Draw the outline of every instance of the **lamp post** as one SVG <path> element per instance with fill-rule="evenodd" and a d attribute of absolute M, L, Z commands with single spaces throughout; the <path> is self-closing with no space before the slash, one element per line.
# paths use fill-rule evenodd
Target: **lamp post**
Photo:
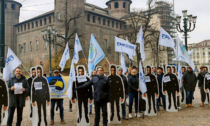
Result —
<path fill-rule="evenodd" d="M 197 16 L 187 15 L 187 10 L 183 10 L 185 11 L 182 11 L 183 15 L 183 23 L 184 23 L 183 27 L 184 29 L 181 28 L 181 18 L 182 18 L 181 16 L 177 16 L 176 18 L 177 22 L 176 27 L 178 32 L 183 33 L 184 33 L 185 41 L 185 46 L 187 51 L 188 51 L 188 47 L 187 43 L 188 44 L 187 40 L 188 34 L 188 32 L 192 32 L 195 28 L 196 24 Z"/>
<path fill-rule="evenodd" d="M 52 42 L 55 42 L 57 34 L 57 32 L 54 28 L 53 30 L 51 25 L 49 25 L 47 29 L 43 31 L 42 32 L 43 39 L 44 41 L 49 43 L 49 75 L 52 76 L 52 70 L 51 67 L 52 69 L 51 62 L 51 46 Z"/>
<path fill-rule="evenodd" d="M 5 0 L 1 0 L 0 3 L 0 14 L 1 12 L 0 19 L 0 39 L 1 37 L 0 42 L 0 72 L 1 74 L 1 69 L 3 68 L 5 64 L 4 59 L 5 61 Z"/>

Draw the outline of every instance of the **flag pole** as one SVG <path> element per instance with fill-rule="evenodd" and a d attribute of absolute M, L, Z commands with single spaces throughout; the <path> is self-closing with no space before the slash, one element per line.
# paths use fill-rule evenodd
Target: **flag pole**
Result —
<path fill-rule="evenodd" d="M 106 56 L 105 58 L 109 65 L 110 67 L 110 62 L 108 60 Z"/>
<path fill-rule="evenodd" d="M 88 64 L 84 51 L 82 50 L 83 55 L 87 66 L 88 66 Z"/>
<path fill-rule="evenodd" d="M 26 70 L 30 77 L 30 74 L 26 68 L 23 64 L 21 64 L 25 70 Z"/>

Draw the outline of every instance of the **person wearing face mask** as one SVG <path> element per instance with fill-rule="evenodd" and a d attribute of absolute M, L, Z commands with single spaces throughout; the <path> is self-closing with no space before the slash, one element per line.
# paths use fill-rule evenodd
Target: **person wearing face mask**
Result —
<path fill-rule="evenodd" d="M 193 73 L 193 71 L 191 67 L 189 66 L 186 73 L 183 75 L 182 80 L 184 88 L 186 92 L 186 106 L 189 107 L 193 107 L 192 102 L 193 96 L 197 82 L 197 79 L 195 73 Z"/>
<path fill-rule="evenodd" d="M 23 109 L 25 106 L 25 102 L 26 98 L 28 95 L 29 90 L 29 86 L 27 81 L 25 77 L 22 75 L 22 71 L 20 67 L 17 67 L 15 70 L 15 76 L 10 79 L 8 83 L 9 97 L 9 106 L 8 117 L 7 126 L 12 126 L 13 118 L 15 110 L 16 108 L 17 110 L 17 121 L 16 126 L 21 126 L 22 119 Z M 20 91 L 19 88 L 19 87 L 22 87 Z"/>
<path fill-rule="evenodd" d="M 108 121 L 107 118 L 108 114 L 107 113 L 107 103 L 110 102 L 111 98 L 111 92 L 109 80 L 105 75 L 104 77 L 104 69 L 102 67 L 98 67 L 97 70 L 98 75 L 94 76 L 90 81 L 74 89 L 78 90 L 89 87 L 93 85 L 94 89 L 94 96 L 95 114 L 95 122 L 94 126 L 99 126 L 100 118 L 100 111 L 102 108 L 103 122 L 103 126 L 107 126 Z"/>
<path fill-rule="evenodd" d="M 138 112 L 138 93 L 140 92 L 139 85 L 139 78 L 137 74 L 137 70 L 134 68 L 133 70 L 132 68 L 131 75 L 128 80 L 128 84 L 129 92 L 128 90 L 129 94 L 128 92 L 129 96 L 129 118 L 132 118 L 132 111 L 133 103 L 133 99 L 135 99 L 135 115 L 136 117 L 140 117 L 139 113 Z"/>

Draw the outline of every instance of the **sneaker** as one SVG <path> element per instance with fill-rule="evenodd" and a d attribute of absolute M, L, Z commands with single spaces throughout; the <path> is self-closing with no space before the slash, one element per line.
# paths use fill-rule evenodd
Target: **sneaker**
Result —
<path fill-rule="evenodd" d="M 183 108 L 179 107 L 177 108 L 180 110 Z"/>
<path fill-rule="evenodd" d="M 201 103 L 200 107 L 204 107 L 204 103 Z"/>
<path fill-rule="evenodd" d="M 132 118 L 132 114 L 129 114 L 129 118 Z"/>
<path fill-rule="evenodd" d="M 210 107 L 210 103 L 209 102 L 208 107 Z"/>
<path fill-rule="evenodd" d="M 136 113 L 135 116 L 139 118 L 140 117 L 142 116 Z"/>
<path fill-rule="evenodd" d="M 189 107 L 189 104 L 186 104 L 186 107 Z"/>
<path fill-rule="evenodd" d="M 54 120 L 51 120 L 50 125 L 54 125 Z"/>
<path fill-rule="evenodd" d="M 61 120 L 61 124 L 65 124 L 67 123 L 63 120 Z"/>

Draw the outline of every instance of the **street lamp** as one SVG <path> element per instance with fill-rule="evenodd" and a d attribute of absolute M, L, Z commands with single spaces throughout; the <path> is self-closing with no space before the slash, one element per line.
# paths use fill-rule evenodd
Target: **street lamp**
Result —
<path fill-rule="evenodd" d="M 187 10 L 183 10 L 185 11 L 182 11 L 183 15 L 184 26 L 182 27 L 185 29 L 181 29 L 181 18 L 182 18 L 181 16 L 177 16 L 176 18 L 177 22 L 176 27 L 178 32 L 183 33 L 184 33 L 185 40 L 185 44 L 186 50 L 188 50 L 187 39 L 188 32 L 192 32 L 195 28 L 196 24 L 197 16 L 187 15 Z M 193 28 L 192 26 L 193 24 Z"/>
<path fill-rule="evenodd" d="M 55 42 L 57 34 L 57 32 L 54 28 L 53 30 L 51 25 L 49 25 L 47 29 L 43 31 L 42 32 L 43 39 L 45 42 L 49 42 L 49 75 L 52 76 L 51 63 L 51 43 L 54 42 Z"/>

